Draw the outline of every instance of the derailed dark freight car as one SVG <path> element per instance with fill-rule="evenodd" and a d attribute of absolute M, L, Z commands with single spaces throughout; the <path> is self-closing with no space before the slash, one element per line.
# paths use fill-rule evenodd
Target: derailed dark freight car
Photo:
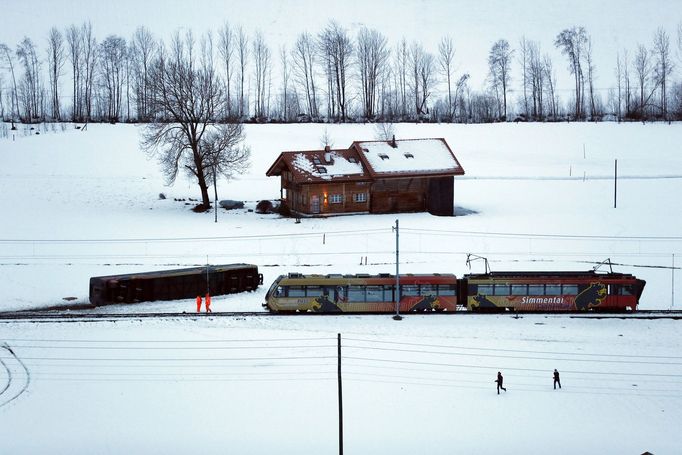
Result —
<path fill-rule="evenodd" d="M 118 275 L 95 277 L 90 278 L 89 295 L 90 302 L 95 305 L 118 303 L 134 303 L 147 301 L 187 299 L 206 294 L 210 290 L 210 295 L 218 295 L 255 290 L 262 282 L 263 278 L 256 265 L 246 264 L 228 264 L 224 265 L 208 266 Z"/>

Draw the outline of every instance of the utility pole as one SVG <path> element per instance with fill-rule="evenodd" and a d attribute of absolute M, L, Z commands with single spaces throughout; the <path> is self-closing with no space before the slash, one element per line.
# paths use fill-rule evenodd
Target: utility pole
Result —
<path fill-rule="evenodd" d="M 208 254 L 207 257 L 206 267 L 207 291 L 207 295 L 210 295 L 210 286 L 209 271 L 209 267 Z"/>
<path fill-rule="evenodd" d="M 337 370 L 338 392 L 338 401 L 339 423 L 339 455 L 343 455 L 343 417 L 342 386 L 341 363 L 341 335 L 339 332 L 337 335 Z"/>
<path fill-rule="evenodd" d="M 396 219 L 394 228 L 396 235 L 396 286 L 395 297 L 396 305 L 395 309 L 396 311 L 393 319 L 398 321 L 402 319 L 402 315 L 401 317 L 399 313 L 400 297 L 401 299 L 400 290 L 399 265 L 399 221 L 400 220 Z"/>

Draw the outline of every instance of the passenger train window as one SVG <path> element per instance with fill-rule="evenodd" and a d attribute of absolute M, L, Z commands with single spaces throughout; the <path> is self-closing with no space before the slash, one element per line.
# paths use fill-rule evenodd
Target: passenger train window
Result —
<path fill-rule="evenodd" d="M 419 294 L 419 286 L 417 285 L 405 285 L 401 286 L 401 295 L 406 296 L 418 296 Z"/>
<path fill-rule="evenodd" d="M 438 294 L 444 296 L 452 296 L 456 295 L 456 289 L 454 285 L 438 285 Z"/>
<path fill-rule="evenodd" d="M 305 288 L 301 286 L 289 286 L 288 289 L 288 297 L 305 297 Z"/>
<path fill-rule="evenodd" d="M 564 285 L 562 286 L 563 290 L 562 291 L 563 295 L 577 295 L 578 293 L 578 285 Z"/>
<path fill-rule="evenodd" d="M 348 300 L 351 302 L 357 302 L 357 301 L 361 302 L 365 301 L 365 286 L 349 286 L 348 291 Z"/>
<path fill-rule="evenodd" d="M 366 300 L 364 301 L 371 302 L 380 302 L 384 301 L 383 296 L 383 290 L 382 286 L 366 286 Z"/>
<path fill-rule="evenodd" d="M 633 286 L 621 286 L 618 293 L 620 295 L 630 296 L 634 295 L 634 293 L 632 287 Z"/>
<path fill-rule="evenodd" d="M 543 295 L 544 295 L 544 285 L 538 285 L 532 284 L 534 285 L 528 285 L 528 295 L 534 296 Z"/>
<path fill-rule="evenodd" d="M 510 295 L 510 286 L 508 285 L 503 285 L 495 284 L 494 287 L 493 291 L 494 295 L 501 296 L 506 296 Z"/>
<path fill-rule="evenodd" d="M 545 288 L 545 295 L 561 295 L 561 285 L 546 285 Z"/>
<path fill-rule="evenodd" d="M 395 286 L 385 286 L 383 287 L 384 293 L 384 301 L 391 301 L 391 302 L 395 300 L 394 294 L 395 288 Z"/>
<path fill-rule="evenodd" d="M 511 295 L 521 296 L 528 295 L 528 285 L 523 284 L 525 285 L 512 285 L 511 288 Z"/>
<path fill-rule="evenodd" d="M 306 289 L 306 295 L 309 297 L 318 297 L 322 295 L 322 291 L 320 286 L 307 286 Z"/>
<path fill-rule="evenodd" d="M 437 294 L 436 289 L 436 285 L 424 284 L 423 283 L 420 287 L 420 295 L 424 296 L 435 295 Z"/>
<path fill-rule="evenodd" d="M 493 286 L 491 285 L 478 285 L 478 294 L 485 295 L 492 295 L 493 293 Z"/>

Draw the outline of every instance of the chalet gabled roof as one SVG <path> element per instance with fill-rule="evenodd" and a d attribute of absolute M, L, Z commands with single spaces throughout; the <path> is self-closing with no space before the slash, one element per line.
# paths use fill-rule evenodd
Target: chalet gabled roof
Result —
<path fill-rule="evenodd" d="M 367 180 L 369 176 L 362 164 L 356 151 L 352 149 L 334 150 L 292 151 L 282 152 L 266 173 L 267 177 L 281 175 L 284 170 L 291 171 L 294 183 L 317 182 L 344 181 Z"/>
<path fill-rule="evenodd" d="M 386 141 L 354 141 L 348 149 L 300 151 L 283 151 L 266 173 L 267 176 L 279 176 L 286 170 L 291 172 L 294 183 L 369 180 L 380 178 L 397 178 L 464 175 L 464 170 L 443 138 L 432 138 L 428 139 L 410 139 Z"/>
<path fill-rule="evenodd" d="M 373 178 L 385 178 L 425 176 L 445 176 L 464 175 L 464 170 L 443 138 L 430 138 L 426 139 L 413 139 L 382 141 L 359 141 L 353 142 L 352 146 L 358 154 Z"/>

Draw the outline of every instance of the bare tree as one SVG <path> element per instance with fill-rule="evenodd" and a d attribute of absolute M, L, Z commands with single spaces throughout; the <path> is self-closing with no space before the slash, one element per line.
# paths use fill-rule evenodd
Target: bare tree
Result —
<path fill-rule="evenodd" d="M 158 158 L 168 183 L 174 182 L 180 169 L 196 179 L 202 195 L 202 203 L 199 207 L 205 209 L 210 207 L 207 178 L 210 166 L 217 160 L 212 154 L 216 147 L 203 147 L 204 141 L 214 143 L 220 140 L 211 135 L 205 137 L 206 133 L 214 128 L 218 133 L 233 130 L 216 128 L 217 118 L 223 112 L 224 100 L 222 86 L 213 67 L 197 61 L 194 55 L 194 40 L 190 31 L 182 39 L 177 32 L 172 39 L 169 55 L 163 50 L 154 60 L 150 72 L 150 107 L 154 115 L 154 120 L 144 129 L 142 145 L 145 151 L 150 155 Z"/>
<path fill-rule="evenodd" d="M 449 120 L 452 121 L 453 113 L 452 85 L 453 71 L 454 71 L 453 66 L 455 51 L 451 37 L 447 36 L 441 39 L 438 49 L 438 61 L 442 74 L 445 78 L 447 85 L 447 112 L 446 114 Z"/>
<path fill-rule="evenodd" d="M 409 59 L 410 71 L 412 78 L 412 86 L 415 104 L 415 116 L 418 118 L 423 115 L 428 113 L 427 101 L 431 93 L 433 81 L 433 56 L 425 51 L 420 43 L 414 42 L 410 49 Z"/>
<path fill-rule="evenodd" d="M 18 95 L 17 84 L 15 75 L 13 59 L 11 49 L 6 45 L 0 42 L 0 56 L 6 63 L 9 67 L 13 85 L 13 89 L 10 95 L 11 114 L 12 128 L 14 128 L 14 122 L 18 117 L 18 106 L 19 104 L 18 99 Z"/>
<path fill-rule="evenodd" d="M 16 54 L 24 69 L 24 73 L 20 85 L 20 91 L 22 102 L 24 109 L 24 116 L 29 122 L 43 117 L 43 90 L 40 78 L 40 71 L 41 65 L 38 59 L 36 45 L 26 36 L 18 46 Z"/>
<path fill-rule="evenodd" d="M 149 30 L 143 27 L 138 27 L 135 31 L 131 40 L 130 51 L 131 70 L 133 74 L 134 95 L 137 114 L 138 119 L 145 121 L 150 119 L 149 95 L 148 91 L 149 79 L 149 68 L 157 50 L 157 45 L 154 40 L 153 36 Z"/>
<path fill-rule="evenodd" d="M 554 45 L 569 59 L 569 69 L 571 74 L 574 75 L 575 91 L 575 115 L 576 119 L 580 119 L 584 117 L 584 103 L 583 99 L 584 95 L 584 75 L 582 65 L 583 56 L 588 38 L 587 33 L 583 27 L 574 27 L 564 30 L 556 37 Z"/>
<path fill-rule="evenodd" d="M 673 70 L 674 66 L 670 57 L 670 40 L 668 34 L 664 29 L 659 27 L 656 32 L 654 38 L 654 49 L 655 59 L 654 76 L 656 83 L 660 89 L 660 108 L 663 119 L 668 119 L 668 104 L 667 95 L 668 81 L 670 74 Z"/>
<path fill-rule="evenodd" d="M 335 96 L 332 98 L 337 106 L 341 121 L 345 122 L 347 118 L 347 96 L 346 92 L 349 70 L 353 53 L 353 44 L 347 33 L 340 25 L 332 20 L 319 36 L 319 48 L 325 64 L 329 70 L 328 74 L 330 82 L 329 87 L 335 91 Z"/>
<path fill-rule="evenodd" d="M 638 51 L 635 57 L 634 67 L 637 77 L 639 94 L 638 112 L 642 119 L 646 117 L 646 108 L 649 104 L 650 100 L 657 88 L 657 81 L 650 79 L 653 71 L 653 67 L 650 54 L 644 45 L 638 45 Z"/>
<path fill-rule="evenodd" d="M 81 41 L 82 57 L 83 93 L 84 113 L 86 122 L 90 120 L 93 106 L 93 90 L 94 80 L 97 58 L 97 43 L 93 33 L 91 23 L 87 22 L 82 25 L 80 35 Z"/>
<path fill-rule="evenodd" d="M 377 105 L 377 98 L 380 78 L 384 70 L 389 56 L 389 52 L 387 48 L 387 40 L 382 34 L 375 30 L 372 30 L 362 27 L 358 35 L 357 42 L 357 61 L 359 70 L 361 85 L 363 105 L 363 116 L 367 119 L 375 118 Z"/>
<path fill-rule="evenodd" d="M 519 62 L 521 63 L 522 75 L 523 101 L 524 113 L 527 118 L 530 114 L 528 98 L 528 93 L 530 85 L 528 76 L 530 72 L 529 69 L 529 60 L 530 46 L 529 41 L 524 37 L 521 39 L 519 48 L 520 52 Z"/>
<path fill-rule="evenodd" d="M 228 118 L 232 116 L 232 107 L 231 82 L 233 70 L 233 55 L 235 51 L 235 36 L 228 22 L 225 22 L 219 32 L 219 52 L 221 56 L 223 65 L 225 69 L 226 106 L 226 115 Z"/>
<path fill-rule="evenodd" d="M 255 113 L 256 118 L 264 118 L 268 115 L 266 102 L 267 94 L 266 85 L 268 73 L 270 66 L 271 53 L 265 42 L 262 33 L 257 31 L 253 43 L 254 69 L 256 84 L 256 90 Z"/>
<path fill-rule="evenodd" d="M 557 106 L 558 104 L 556 92 L 556 75 L 554 74 L 553 65 L 552 61 L 549 55 L 545 55 L 543 62 L 543 67 L 545 74 L 545 79 L 547 84 L 547 88 L 549 99 L 549 106 L 550 115 L 552 119 L 556 120 L 558 115 L 558 110 Z"/>
<path fill-rule="evenodd" d="M 82 80 L 81 76 L 82 66 L 82 62 L 81 47 L 82 43 L 80 35 L 81 33 L 80 29 L 74 25 L 70 25 L 65 32 L 68 49 L 68 55 L 71 62 L 72 74 L 72 121 L 80 120 L 82 113 L 82 105 L 81 88 Z"/>
<path fill-rule="evenodd" d="M 407 76 L 409 57 L 409 48 L 406 40 L 404 36 L 397 46 L 395 55 L 396 55 L 395 65 L 397 82 L 398 98 L 400 102 L 400 115 L 404 118 L 407 114 L 407 92 L 408 80 Z"/>
<path fill-rule="evenodd" d="M 242 144 L 245 138 L 242 123 L 228 123 L 217 125 L 208 130 L 201 140 L 200 149 L 205 162 L 206 180 L 213 183 L 215 199 L 217 202 L 217 177 L 222 176 L 228 180 L 233 178 L 235 174 L 243 174 L 250 166 L 250 148 Z"/>
<path fill-rule="evenodd" d="M 531 112 L 533 119 L 544 119 L 544 93 L 545 83 L 544 79 L 546 73 L 541 55 L 540 44 L 534 41 L 527 41 L 527 73 L 526 80 L 529 85 L 531 96 L 532 107 Z"/>
<path fill-rule="evenodd" d="M 506 122 L 507 118 L 507 93 L 511 78 L 511 58 L 513 53 L 507 40 L 501 39 L 494 43 L 491 49 L 488 57 L 489 71 L 492 84 L 494 91 L 498 97 L 498 105 L 501 106 L 500 115 Z M 501 95 L 501 103 L 499 101 Z"/>
<path fill-rule="evenodd" d="M 588 37 L 585 49 L 585 63 L 587 67 L 587 76 L 589 93 L 590 109 L 590 116 L 593 120 L 597 113 L 596 111 L 596 107 L 594 89 L 594 76 L 595 68 L 592 55 L 592 41 L 591 37 Z"/>
<path fill-rule="evenodd" d="M 240 27 L 237 33 L 237 55 L 239 63 L 240 76 L 239 97 L 239 117 L 243 119 L 246 114 L 248 117 L 248 106 L 245 106 L 244 94 L 245 78 L 248 61 L 248 38 L 244 30 Z"/>
<path fill-rule="evenodd" d="M 102 84 L 106 98 L 106 116 L 109 121 L 115 122 L 120 120 L 122 102 L 125 64 L 127 57 L 127 48 L 125 40 L 121 37 L 114 35 L 110 35 L 99 45 L 100 63 L 100 73 Z"/>
<path fill-rule="evenodd" d="M 59 79 L 62 73 L 65 58 L 64 39 L 60 31 L 56 28 L 52 27 L 49 32 L 48 39 L 48 43 L 47 58 L 49 70 L 51 109 L 52 118 L 60 121 L 61 117 L 59 91 Z"/>
<path fill-rule="evenodd" d="M 313 41 L 311 35 L 306 32 L 299 35 L 292 51 L 292 58 L 294 73 L 297 82 L 301 89 L 305 93 L 308 115 L 312 118 L 316 118 L 318 115 L 317 95 L 315 83 L 315 74 L 314 70 L 315 56 Z"/>

